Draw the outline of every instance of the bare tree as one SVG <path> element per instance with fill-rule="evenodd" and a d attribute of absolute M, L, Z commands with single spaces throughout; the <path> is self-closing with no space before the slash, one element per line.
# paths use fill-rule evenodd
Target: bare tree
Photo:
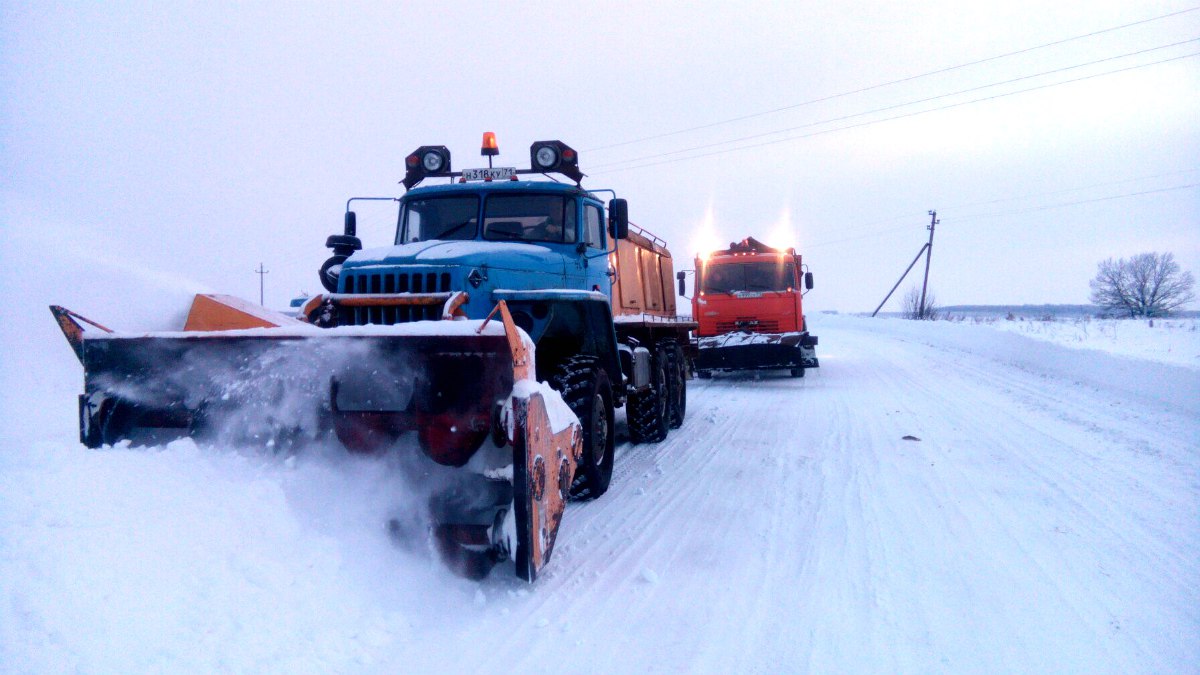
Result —
<path fill-rule="evenodd" d="M 1195 299 L 1193 293 L 1194 280 L 1191 272 L 1182 272 L 1172 253 L 1158 253 L 1150 252 L 1116 260 L 1110 258 L 1099 263 L 1097 276 L 1090 282 L 1092 302 L 1102 307 L 1133 317 L 1153 317 L 1164 316 Z"/>
<path fill-rule="evenodd" d="M 936 305 L 934 293 L 927 293 L 924 307 L 921 306 L 921 289 L 914 286 L 907 291 L 902 300 L 902 316 L 907 319 L 922 320 L 937 320 L 942 309 Z"/>

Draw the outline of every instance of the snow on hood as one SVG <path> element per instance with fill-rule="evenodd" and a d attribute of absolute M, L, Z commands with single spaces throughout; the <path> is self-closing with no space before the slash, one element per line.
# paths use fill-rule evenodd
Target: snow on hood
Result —
<path fill-rule="evenodd" d="M 368 249 L 356 252 L 346 263 L 346 268 L 363 267 L 373 265 L 421 264 L 477 264 L 490 261 L 494 262 L 498 255 L 509 261 L 514 258 L 535 262 L 548 258 L 559 262 L 562 256 L 546 247 L 530 242 L 515 243 L 511 242 L 472 241 L 428 241 Z"/>

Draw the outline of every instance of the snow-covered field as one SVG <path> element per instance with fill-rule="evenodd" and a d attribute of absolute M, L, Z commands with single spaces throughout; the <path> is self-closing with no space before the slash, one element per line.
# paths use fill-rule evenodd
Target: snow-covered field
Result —
<path fill-rule="evenodd" d="M 1051 320 L 1000 320 L 989 324 L 997 328 L 1064 345 L 1105 351 L 1110 353 L 1200 369 L 1200 319 L 1171 319 L 1133 320 L 1080 318 L 1066 319 L 1056 318 Z"/>
<path fill-rule="evenodd" d="M 74 411 L 80 368 L 61 339 L 6 341 L 5 386 L 21 385 L 22 397 L 6 397 L 0 455 L 0 671 L 17 673 L 258 672 L 1196 672 L 1200 649 L 1200 378 L 1197 368 L 1058 344 L 988 325 L 812 316 L 822 367 L 805 378 L 729 376 L 691 383 L 687 422 L 661 445 L 620 445 L 613 488 L 597 502 L 569 506 L 552 565 L 533 587 L 497 572 L 480 584 L 444 572 L 421 540 L 397 545 L 383 524 L 408 508 L 403 456 L 408 444 L 381 458 L 350 457 L 333 448 L 311 448 L 291 457 L 250 448 L 201 448 L 186 440 L 150 450 L 85 450 L 75 442 Z M 1171 352 L 1197 354 L 1196 330 L 1179 329 Z M 1143 329 L 1121 324 L 1114 341 L 1140 340 Z"/>

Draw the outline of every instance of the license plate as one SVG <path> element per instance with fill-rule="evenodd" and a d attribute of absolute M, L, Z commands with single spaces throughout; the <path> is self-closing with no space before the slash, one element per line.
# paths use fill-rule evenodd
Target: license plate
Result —
<path fill-rule="evenodd" d="M 512 167 L 498 167 L 494 168 L 486 168 L 464 169 L 461 176 L 466 180 L 470 181 L 487 180 L 499 180 L 508 179 L 516 175 L 516 169 Z"/>

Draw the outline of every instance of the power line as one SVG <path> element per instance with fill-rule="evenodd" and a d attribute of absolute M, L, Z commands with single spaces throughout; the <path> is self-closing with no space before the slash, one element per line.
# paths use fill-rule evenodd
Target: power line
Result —
<path fill-rule="evenodd" d="M 956 204 L 952 204 L 947 208 L 961 208 L 994 204 L 1040 197 L 1081 191 L 1099 187 L 1105 187 L 1145 180 L 1175 176 L 1200 171 L 1200 168 L 1158 174 L 1134 177 L 1117 181 L 1113 181 L 1051 191 L 990 200 Z"/>
<path fill-rule="evenodd" d="M 1111 195 L 1090 199 L 984 214 L 971 214 L 960 217 L 951 217 L 952 224 L 976 219 L 1021 214 L 1085 204 L 1186 189 L 1199 186 L 1200 183 L 1189 184 L 1136 192 Z M 1126 180 L 1095 184 L 1050 192 L 958 205 L 951 208 L 975 205 L 990 204 L 1088 189 L 1186 173 L 1192 173 L 1200 169 L 1131 178 Z M 875 238 L 902 231 L 911 231 L 911 223 L 850 237 L 806 243 L 803 248 L 808 249 Z M 913 220 L 918 214 L 911 214 L 877 221 L 873 224 L 879 224 L 901 220 Z"/>
<path fill-rule="evenodd" d="M 1013 83 L 1152 52 L 1200 41 L 1200 37 L 1086 62 L 956 91 L 865 111 L 817 121 L 782 129 L 745 136 L 631 159 L 598 164 L 595 168 L 599 169 L 701 150 L 785 133 L 855 118 L 960 95 L 989 88 Z"/>
<path fill-rule="evenodd" d="M 902 231 L 911 231 L 912 227 L 909 223 L 901 226 L 878 231 L 853 237 L 831 240 L 821 241 L 804 244 L 803 248 L 806 250 L 813 248 L 868 239 L 872 239 L 889 234 Z M 907 219 L 909 216 L 897 217 Z"/>
<path fill-rule="evenodd" d="M 1031 199 L 1035 198 L 1082 191 L 1100 187 L 1106 187 L 1159 178 L 1171 177 L 1198 172 L 1200 168 L 1131 177 L 1115 181 L 1108 181 L 1051 191 L 1026 194 L 972 202 L 951 204 L 942 209 L 957 209 Z M 869 230 L 872 226 L 904 220 L 910 220 L 919 215 L 914 213 L 871 221 L 842 231 L 846 233 L 869 231 L 865 234 L 842 239 L 820 242 L 816 245 L 821 245 L 860 240 L 907 229 L 908 225 L 881 230 Z"/>
<path fill-rule="evenodd" d="M 813 99 L 773 109 L 696 126 L 588 149 L 583 152 L 594 152 L 682 134 L 755 118 L 890 86 L 1026 53 L 1079 40 L 1200 10 L 1199 6 L 1178 11 L 1051 42 L 993 56 L 869 86 L 854 90 Z"/>
<path fill-rule="evenodd" d="M 757 148 L 881 123 L 992 100 L 1115 74 L 1194 57 L 1200 55 L 1200 51 L 1189 54 L 1071 79 L 970 100 L 875 120 L 802 134 L 764 142 L 734 147 L 683 157 L 674 158 L 627 167 L 621 167 L 595 172 L 589 175 L 597 175 L 650 167 L 682 161 L 698 159 L 743 150 Z"/>
<path fill-rule="evenodd" d="M 1200 187 L 1200 183 L 1188 184 L 1157 189 L 1102 197 L 1090 199 L 1047 205 L 1025 209 L 979 214 L 972 214 L 956 218 L 952 218 L 953 222 L 961 222 L 976 219 L 1022 214 L 1086 204 L 1160 193 Z"/>

